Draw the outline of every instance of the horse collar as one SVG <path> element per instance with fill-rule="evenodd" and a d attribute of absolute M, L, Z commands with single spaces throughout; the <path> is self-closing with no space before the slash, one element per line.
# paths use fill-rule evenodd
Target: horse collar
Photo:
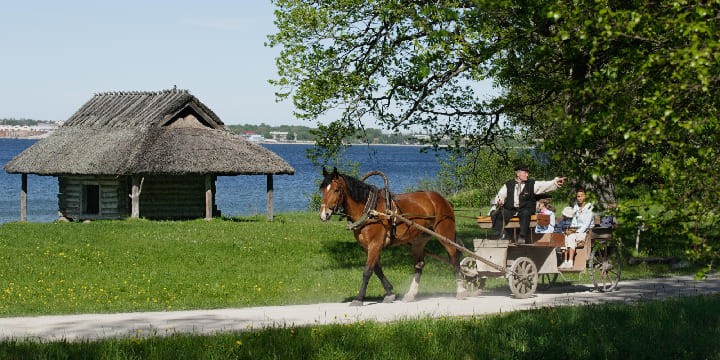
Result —
<path fill-rule="evenodd" d="M 357 221 L 351 223 L 349 222 L 346 227 L 347 230 L 354 230 L 359 228 L 363 226 L 370 218 L 370 211 L 375 209 L 377 205 L 377 189 L 373 186 L 369 194 L 368 198 L 366 202 L 365 207 L 361 216 Z"/>

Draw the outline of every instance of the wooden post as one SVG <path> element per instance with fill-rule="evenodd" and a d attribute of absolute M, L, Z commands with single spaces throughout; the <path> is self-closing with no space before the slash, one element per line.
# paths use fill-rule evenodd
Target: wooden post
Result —
<path fill-rule="evenodd" d="M 21 183 L 20 206 L 20 221 L 24 222 L 27 221 L 27 191 L 28 185 L 27 178 L 27 174 L 23 173 L 21 176 Z"/>
<path fill-rule="evenodd" d="M 212 211 L 213 205 L 212 178 L 212 174 L 206 174 L 205 177 L 205 220 L 212 220 L 213 215 Z"/>
<path fill-rule="evenodd" d="M 267 220 L 269 221 L 273 221 L 273 178 L 272 174 L 268 174 L 267 177 Z"/>
<path fill-rule="evenodd" d="M 132 176 L 131 178 L 132 184 L 130 197 L 131 199 L 131 218 L 136 219 L 140 217 L 140 203 L 139 199 L 141 191 L 141 183 L 138 176 Z"/>

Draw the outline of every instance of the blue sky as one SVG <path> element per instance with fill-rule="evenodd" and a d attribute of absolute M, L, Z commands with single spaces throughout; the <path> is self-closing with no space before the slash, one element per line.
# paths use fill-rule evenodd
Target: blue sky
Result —
<path fill-rule="evenodd" d="M 267 81 L 276 77 L 275 58 L 280 50 L 264 47 L 267 35 L 275 32 L 273 7 L 268 0 L 148 0 L 144 1 L 70 0 L 59 1 L 21 0 L 0 0 L 0 118 L 24 118 L 59 121 L 69 118 L 76 110 L 96 93 L 108 91 L 155 91 L 176 87 L 188 90 L 217 113 L 226 124 L 297 124 L 311 126 L 315 124 L 293 119 L 291 102 L 275 103 L 274 89 Z"/>

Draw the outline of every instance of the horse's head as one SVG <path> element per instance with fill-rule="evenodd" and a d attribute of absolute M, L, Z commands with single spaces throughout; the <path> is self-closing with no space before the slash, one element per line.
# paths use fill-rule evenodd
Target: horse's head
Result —
<path fill-rule="evenodd" d="M 328 221 L 334 212 L 335 212 L 342 206 L 344 194 L 343 188 L 344 180 L 335 167 L 331 173 L 329 174 L 323 166 L 323 175 L 324 179 L 320 186 L 321 195 L 322 195 L 320 210 L 320 217 L 322 221 Z"/>

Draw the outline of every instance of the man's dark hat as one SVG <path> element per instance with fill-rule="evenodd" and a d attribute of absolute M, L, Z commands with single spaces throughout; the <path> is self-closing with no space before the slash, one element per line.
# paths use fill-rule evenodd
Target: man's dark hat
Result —
<path fill-rule="evenodd" d="M 524 171 L 529 172 L 529 167 L 523 164 L 520 164 L 515 166 L 515 171 Z"/>

